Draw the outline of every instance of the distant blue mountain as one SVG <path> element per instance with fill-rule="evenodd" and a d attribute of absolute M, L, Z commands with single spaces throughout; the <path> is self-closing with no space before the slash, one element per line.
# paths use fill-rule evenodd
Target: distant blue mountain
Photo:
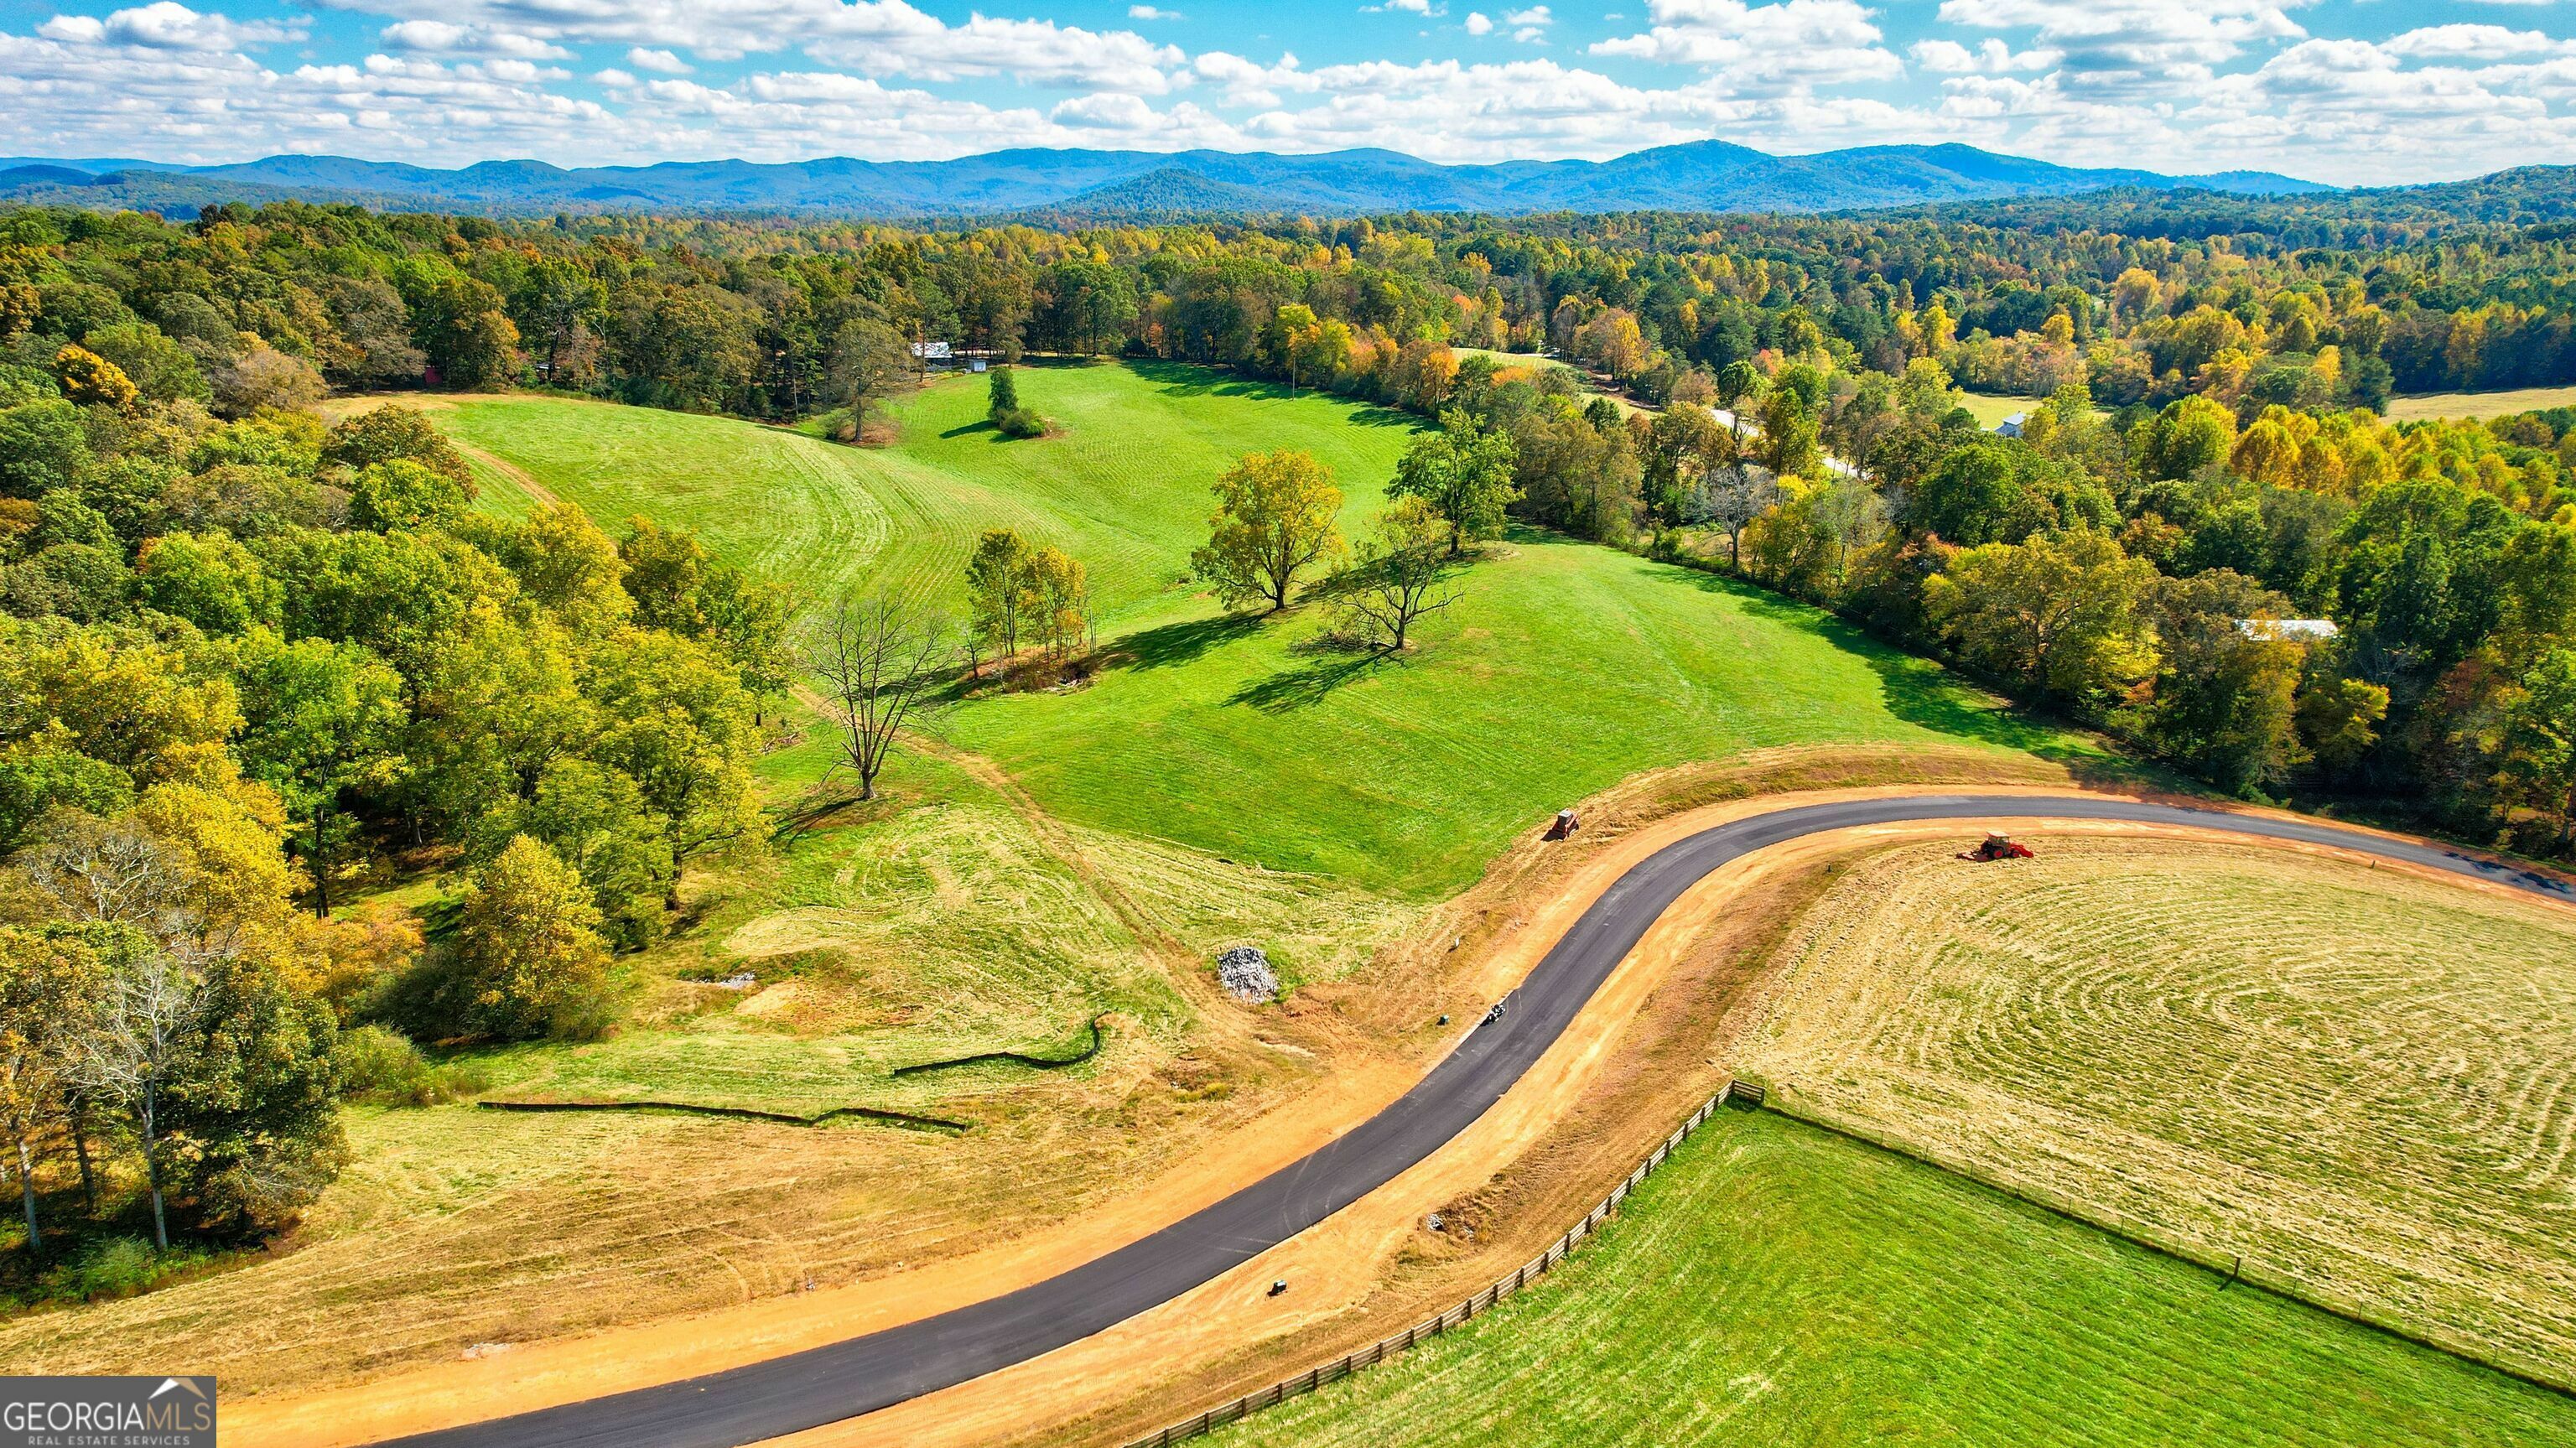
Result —
<path fill-rule="evenodd" d="M 0 200 L 148 207 L 183 214 L 207 202 L 297 199 L 510 215 L 642 210 L 825 214 L 903 220 L 1052 212 L 1145 216 L 1267 213 L 1629 211 L 1828 211 L 2083 192 L 2117 187 L 2264 194 L 2323 192 L 2334 188 L 2266 172 L 2175 177 L 2142 170 L 2072 168 L 1955 145 L 1866 147 L 1806 156 L 1780 156 L 1714 140 L 1645 150 L 1611 160 L 1444 165 L 1381 149 L 1307 155 L 1202 151 L 1166 153 L 1017 149 L 939 162 L 869 162 L 844 157 L 768 165 L 731 160 L 567 169 L 536 161 L 491 161 L 451 170 L 329 156 L 285 155 L 225 166 L 177 166 L 130 160 L 0 159 Z"/>

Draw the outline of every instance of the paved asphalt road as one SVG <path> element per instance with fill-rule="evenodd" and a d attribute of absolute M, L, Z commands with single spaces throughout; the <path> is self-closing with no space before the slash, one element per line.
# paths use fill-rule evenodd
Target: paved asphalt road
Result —
<path fill-rule="evenodd" d="M 1196 1287 L 1323 1220 L 1429 1156 L 1491 1107 L 1549 1047 L 1657 917 L 1703 875 L 1747 853 L 1810 833 L 1908 820 L 2034 817 L 2189 825 L 2272 839 L 2328 844 L 2568 898 L 2572 891 L 2559 881 L 2462 853 L 2305 820 L 2258 817 L 2098 798 L 1960 795 L 1887 798 L 1805 806 L 1747 818 L 1687 837 L 1655 853 L 1611 886 L 1508 997 L 1505 1018 L 1473 1026 L 1456 1048 L 1400 1100 L 1317 1152 L 1144 1239 L 1027 1288 L 895 1328 L 714 1374 L 399 1440 L 421 1448 L 730 1448 L 856 1416 L 969 1380 L 1080 1340 Z"/>

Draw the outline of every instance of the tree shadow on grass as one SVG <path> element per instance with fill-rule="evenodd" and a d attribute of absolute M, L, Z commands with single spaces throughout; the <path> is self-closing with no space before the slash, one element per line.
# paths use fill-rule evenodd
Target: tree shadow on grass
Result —
<path fill-rule="evenodd" d="M 1206 618 L 1188 620 L 1141 630 L 1116 640 L 1107 651 L 1113 666 L 1142 669 L 1176 666 L 1190 662 L 1218 647 L 1258 633 L 1266 615 L 1229 612 Z"/>
<path fill-rule="evenodd" d="M 2152 784 L 2166 788 L 2186 788 L 2178 778 L 2142 762 L 2084 746 L 2081 726 L 1998 696 L 1931 659 L 1897 649 L 1837 615 L 1720 574 L 1673 565 L 1659 567 L 1659 576 L 1735 600 L 1746 615 L 1807 633 L 1863 660 L 1880 678 L 1881 699 L 1894 718 L 1955 738 L 2018 751 L 2064 766 L 2078 781 L 2090 784 Z"/>
<path fill-rule="evenodd" d="M 982 418 L 941 431 L 940 436 L 944 439 L 952 439 L 979 433 L 993 433 L 999 439 L 999 430 L 996 424 L 988 418 Z"/>
<path fill-rule="evenodd" d="M 1306 667 L 1283 670 L 1245 685 L 1227 700 L 1231 704 L 1244 704 L 1269 715 L 1286 714 L 1317 705 L 1341 688 L 1373 672 L 1392 657 L 1376 650 L 1363 653 L 1340 655 Z"/>
<path fill-rule="evenodd" d="M 1313 388 L 1293 390 L 1282 384 L 1248 377 L 1197 364 L 1158 361 L 1129 363 L 1135 374 L 1157 385 L 1166 395 L 1178 397 L 1215 396 L 1261 400 L 1288 400 L 1320 396 L 1351 405 L 1356 409 L 1348 421 L 1357 426 L 1419 428 L 1427 425 L 1423 419 L 1408 413 Z"/>

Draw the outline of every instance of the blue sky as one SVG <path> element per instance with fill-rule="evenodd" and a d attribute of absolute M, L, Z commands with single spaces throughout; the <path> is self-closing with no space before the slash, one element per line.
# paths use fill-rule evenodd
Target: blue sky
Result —
<path fill-rule="evenodd" d="M 1445 161 L 1604 156 L 1711 136 L 1782 153 L 1891 142 L 1959 141 L 2071 164 L 2142 166 L 2174 173 L 2260 167 L 2351 185 L 2449 179 L 2532 162 L 2576 161 L 2576 0 L 1621 0 L 1607 5 L 1320 0 L 1297 4 L 1008 0 L 976 6 L 898 0 L 159 0 L 143 6 L 0 0 L 0 154 L 218 162 L 296 150 L 445 165 L 519 156 L 575 165 L 721 157 L 935 159 L 1010 146 L 1311 151 L 1377 145 Z"/>

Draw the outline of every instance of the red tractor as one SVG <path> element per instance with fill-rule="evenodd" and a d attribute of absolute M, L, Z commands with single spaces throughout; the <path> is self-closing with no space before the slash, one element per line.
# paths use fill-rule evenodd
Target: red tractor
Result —
<path fill-rule="evenodd" d="M 2000 833 L 1989 833 L 1975 851 L 1961 853 L 1957 858 L 1981 862 L 2035 858 L 2032 850 Z"/>

